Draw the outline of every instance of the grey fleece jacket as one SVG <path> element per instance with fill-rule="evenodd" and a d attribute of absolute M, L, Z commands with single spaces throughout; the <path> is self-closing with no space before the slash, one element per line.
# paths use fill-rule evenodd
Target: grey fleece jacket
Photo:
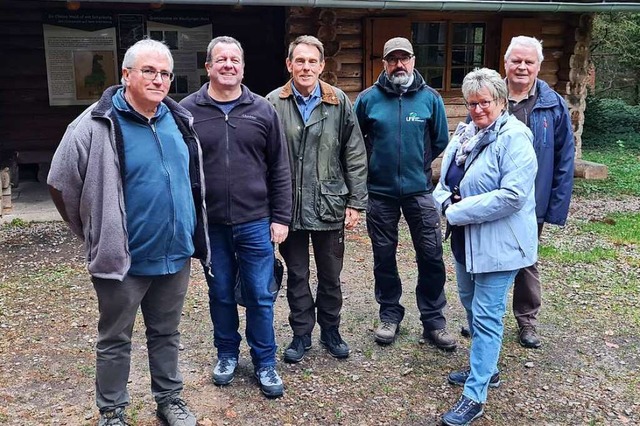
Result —
<path fill-rule="evenodd" d="M 131 264 L 126 225 L 126 211 L 124 201 L 121 164 L 124 164 L 122 132 L 113 114 L 112 97 L 121 86 L 112 86 L 105 91 L 99 101 L 89 107 L 69 125 L 53 157 L 47 183 L 62 193 L 63 200 L 68 217 L 71 230 L 83 239 L 89 274 L 97 278 L 123 280 Z M 193 119 L 187 111 L 168 97 L 164 101 L 182 132 L 190 154 L 190 177 L 197 218 L 196 230 L 194 236 L 195 256 L 208 266 L 210 262 L 210 252 L 207 230 L 204 181 L 202 169 L 202 152 L 193 127 Z"/>

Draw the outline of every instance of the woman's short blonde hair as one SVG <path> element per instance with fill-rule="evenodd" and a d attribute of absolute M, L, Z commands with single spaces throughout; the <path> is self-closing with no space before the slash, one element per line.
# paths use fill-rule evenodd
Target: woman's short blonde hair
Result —
<path fill-rule="evenodd" d="M 465 76 L 462 85 L 462 94 L 466 101 L 471 96 L 478 93 L 481 89 L 486 88 L 497 102 L 499 101 L 506 105 L 508 94 L 507 84 L 497 71 L 487 68 L 476 68 Z"/>

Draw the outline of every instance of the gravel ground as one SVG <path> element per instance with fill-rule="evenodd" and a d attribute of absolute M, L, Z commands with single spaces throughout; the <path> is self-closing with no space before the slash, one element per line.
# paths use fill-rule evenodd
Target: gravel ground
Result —
<path fill-rule="evenodd" d="M 347 249 L 343 277 L 344 304 L 341 333 L 353 350 L 348 360 L 335 360 L 318 344 L 319 330 L 314 331 L 313 347 L 299 365 L 278 365 L 286 387 L 284 398 L 269 401 L 262 396 L 254 380 L 246 344 L 242 342 L 240 368 L 232 385 L 220 389 L 210 382 L 213 357 L 206 287 L 199 264 L 193 263 L 191 286 L 183 313 L 181 367 L 185 381 L 184 397 L 202 425 L 433 425 L 457 399 L 461 390 L 446 384 L 446 374 L 467 364 L 469 340 L 459 336 L 459 350 L 445 354 L 420 339 L 421 328 L 413 294 L 416 273 L 413 252 L 406 228 L 402 228 L 398 258 L 400 273 L 405 282 L 403 302 L 407 310 L 402 332 L 395 344 L 386 348 L 373 343 L 373 331 L 377 323 L 377 307 L 373 294 L 372 257 L 364 226 L 347 233 Z M 601 199 L 575 199 L 566 228 L 545 227 L 542 244 L 577 252 L 601 246 L 619 254 L 614 258 L 583 264 L 543 259 L 540 266 L 545 292 L 540 329 L 544 345 L 538 350 L 523 349 L 517 342 L 517 328 L 510 312 L 505 318 L 505 336 L 500 365 L 503 385 L 490 391 L 485 416 L 473 425 L 603 425 L 640 424 L 640 349 L 638 343 L 640 324 L 640 251 L 637 245 L 622 247 L 579 229 L 585 221 L 601 220 L 611 211 L 640 211 L 640 198 Z M 60 223 L 41 223 L 20 227 L 0 227 L 0 425 L 95 425 L 98 417 L 94 402 L 94 351 L 97 317 L 96 299 L 84 267 L 80 242 Z M 158 425 L 150 390 L 142 317 L 135 326 L 132 365 L 129 387 L 132 402 L 128 412 L 133 425 Z M 451 255 L 446 249 L 449 329 L 457 333 L 465 319 L 457 297 Z M 283 290 L 276 304 L 276 333 L 280 355 L 292 336 L 287 321 L 287 306 Z"/>

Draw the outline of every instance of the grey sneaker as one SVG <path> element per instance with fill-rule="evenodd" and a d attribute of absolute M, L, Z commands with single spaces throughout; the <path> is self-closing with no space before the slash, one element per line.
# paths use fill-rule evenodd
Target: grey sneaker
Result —
<path fill-rule="evenodd" d="M 196 426 L 196 418 L 190 411 L 183 400 L 179 397 L 171 397 L 164 403 L 158 405 L 156 415 L 170 426 Z"/>
<path fill-rule="evenodd" d="M 255 376 L 258 381 L 261 390 L 264 395 L 270 398 L 282 397 L 284 390 L 283 383 L 274 366 L 267 366 L 257 369 L 255 372 Z"/>
<path fill-rule="evenodd" d="M 423 330 L 423 336 L 426 340 L 440 349 L 447 351 L 453 351 L 457 348 L 457 343 L 454 337 L 451 335 L 444 329 L 430 330 Z"/>
<path fill-rule="evenodd" d="M 238 358 L 219 358 L 213 372 L 213 383 L 220 386 L 227 385 L 231 383 L 234 379 L 235 370 L 238 364 Z"/>
<path fill-rule="evenodd" d="M 125 420 L 124 408 L 119 407 L 114 409 L 101 412 L 98 424 L 98 426 L 130 426 Z"/>
<path fill-rule="evenodd" d="M 389 344 L 393 343 L 396 337 L 400 331 L 400 327 L 398 323 L 383 321 L 377 328 L 375 331 L 375 341 L 380 344 Z"/>

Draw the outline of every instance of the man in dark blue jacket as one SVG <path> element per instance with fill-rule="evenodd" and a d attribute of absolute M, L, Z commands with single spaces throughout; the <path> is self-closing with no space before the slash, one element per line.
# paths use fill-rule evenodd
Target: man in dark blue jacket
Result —
<path fill-rule="evenodd" d="M 534 147 L 538 162 L 538 170 L 535 182 L 536 210 L 539 236 L 545 222 L 562 226 L 566 222 L 572 193 L 574 166 L 574 138 L 570 116 L 564 99 L 543 81 L 537 78 L 543 59 L 542 45 L 540 41 L 532 37 L 520 36 L 513 38 L 504 56 L 509 98 L 509 111 L 532 130 L 534 138 Z M 513 309 L 519 328 L 519 339 L 522 346 L 530 348 L 539 348 L 541 344 L 536 328 L 538 315 L 541 305 L 541 288 L 537 264 L 521 269 L 515 279 L 513 295 Z"/>
<path fill-rule="evenodd" d="M 207 189 L 206 198 L 212 259 L 211 273 L 206 275 L 209 288 L 210 311 L 214 329 L 214 344 L 217 350 L 218 360 L 213 372 L 213 382 L 218 385 L 227 385 L 233 380 L 238 361 L 240 340 L 238 308 L 233 294 L 238 273 L 243 284 L 243 296 L 246 307 L 246 335 L 257 380 L 262 391 L 268 397 L 283 396 L 283 384 L 276 370 L 273 298 L 270 287 L 274 269 L 274 244 L 282 243 L 287 237 L 292 208 L 291 177 L 287 145 L 275 109 L 263 98 L 252 93 L 242 82 L 245 64 L 242 47 L 233 37 L 222 36 L 212 39 L 207 48 L 206 67 L 210 81 L 180 103 L 194 115 L 194 127 L 202 143 L 205 180 Z"/>
<path fill-rule="evenodd" d="M 380 324 L 375 331 L 375 340 L 381 344 L 391 344 L 399 332 L 405 309 L 400 303 L 402 284 L 397 270 L 396 255 L 398 243 L 398 223 L 402 212 L 410 228 L 418 269 L 416 296 L 424 338 L 443 350 L 455 350 L 457 341 L 446 331 L 446 320 L 442 312 L 446 302 L 444 291 L 445 269 L 442 257 L 442 243 L 439 214 L 431 194 L 433 189 L 431 163 L 444 149 L 448 142 L 448 128 L 443 102 L 439 94 L 427 85 L 418 71 L 414 70 L 415 58 L 411 43 L 405 38 L 397 37 L 386 41 L 383 51 L 383 70 L 376 83 L 358 96 L 354 107 L 365 141 L 369 162 L 368 186 L 369 198 L 366 220 L 374 256 L 375 297 L 379 305 Z"/>

